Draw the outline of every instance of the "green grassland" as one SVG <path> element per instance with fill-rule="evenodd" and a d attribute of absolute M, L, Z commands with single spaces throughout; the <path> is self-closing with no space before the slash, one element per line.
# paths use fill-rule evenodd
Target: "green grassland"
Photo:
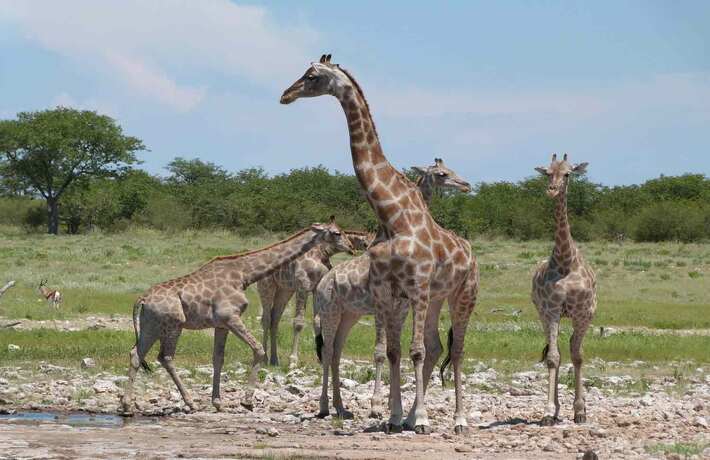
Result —
<path fill-rule="evenodd" d="M 0 228 L 0 284 L 13 278 L 18 283 L 0 299 L 0 315 L 8 319 L 65 319 L 89 315 L 130 314 L 133 302 L 139 294 L 153 283 L 188 273 L 213 256 L 232 253 L 265 245 L 283 235 L 264 235 L 258 238 L 246 238 L 226 231 L 169 233 L 140 229 L 114 234 L 95 234 L 75 236 L 28 235 L 18 228 Z M 710 329 L 710 244 L 592 242 L 579 245 L 598 275 L 599 302 L 595 326 L 628 326 L 667 329 Z M 532 363 L 538 359 L 544 342 L 530 298 L 530 281 L 535 265 L 549 255 L 551 242 L 517 242 L 506 240 L 474 240 L 473 245 L 481 267 L 481 285 L 480 296 L 466 344 L 467 358 L 482 360 L 504 359 Z M 0 362 L 39 360 L 76 363 L 82 357 L 91 355 L 104 367 L 124 367 L 133 339 L 131 332 L 90 331 L 60 332 L 51 330 L 13 331 L 0 329 Z M 625 333 L 605 338 L 589 335 L 585 343 L 586 356 L 616 361 L 641 360 L 650 362 L 681 361 L 710 362 L 710 336 L 650 336 L 633 333 Z M 181 339 L 176 360 L 181 366 L 209 364 L 211 360 L 211 338 L 203 333 L 186 332 Z M 364 318 L 351 333 L 345 355 L 367 359 L 371 356 L 374 338 L 371 318 Z M 50 287 L 61 289 L 65 299 L 59 312 L 51 312 L 36 292 L 38 281 L 46 277 Z M 253 287 L 249 289 L 250 306 L 244 320 L 256 336 L 261 337 L 259 300 Z M 290 345 L 292 308 L 288 309 L 282 323 L 280 340 L 282 358 L 286 357 Z M 312 349 L 312 332 L 309 324 L 302 338 L 302 355 L 307 365 L 315 365 Z M 245 362 L 251 353 L 236 338 L 230 338 L 228 356 Z M 563 358 L 567 359 L 569 326 L 566 322 L 561 339 Z M 8 352 L 8 343 L 20 345 L 20 352 Z M 444 313 L 441 326 L 442 333 L 448 326 L 448 317 Z M 409 321 L 403 342 L 408 343 Z M 335 262 L 345 260 L 345 256 L 337 256 Z"/>

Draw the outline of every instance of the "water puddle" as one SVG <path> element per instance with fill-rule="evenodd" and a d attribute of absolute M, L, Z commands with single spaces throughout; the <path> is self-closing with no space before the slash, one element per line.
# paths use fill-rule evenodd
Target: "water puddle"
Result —
<path fill-rule="evenodd" d="M 132 423 L 157 423 L 157 420 L 147 417 L 135 417 L 127 418 L 115 415 L 105 414 L 95 414 L 80 412 L 42 412 L 26 411 L 9 414 L 0 414 L 0 423 L 34 424 L 53 423 L 78 427 L 96 427 L 119 428 Z"/>

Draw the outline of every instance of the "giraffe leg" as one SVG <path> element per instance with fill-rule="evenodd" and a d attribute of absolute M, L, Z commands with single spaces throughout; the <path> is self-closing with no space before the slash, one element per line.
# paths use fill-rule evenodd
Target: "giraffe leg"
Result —
<path fill-rule="evenodd" d="M 582 366 L 583 362 L 582 351 L 582 343 L 590 322 L 586 319 L 583 321 L 573 321 L 573 333 L 570 339 L 570 343 L 571 359 L 574 367 L 575 375 L 575 397 L 573 405 L 574 413 L 574 419 L 575 423 L 586 423 L 586 413 L 585 390 L 582 384 Z"/>
<path fill-rule="evenodd" d="M 275 366 L 279 366 L 278 349 L 278 333 L 280 321 L 283 314 L 294 291 L 282 288 L 279 288 L 275 295 L 271 316 L 271 348 L 269 365 Z"/>
<path fill-rule="evenodd" d="M 289 358 L 289 369 L 293 369 L 297 367 L 298 363 L 298 352 L 300 336 L 305 324 L 305 313 L 307 298 L 309 292 L 304 290 L 298 290 L 296 294 L 296 308 L 293 323 L 293 341 L 291 354 Z"/>
<path fill-rule="evenodd" d="M 146 321 L 146 316 L 142 315 L 140 323 L 141 327 L 138 342 L 130 352 L 128 378 L 123 395 L 121 399 L 121 408 L 123 413 L 130 415 L 133 411 L 133 390 L 135 377 L 145 357 L 159 336 L 159 331 L 153 322 Z"/>
<path fill-rule="evenodd" d="M 371 398 L 371 403 L 370 418 L 381 418 L 383 414 L 381 381 L 382 383 L 382 370 L 386 356 L 386 332 L 384 322 L 380 315 L 375 315 L 376 342 L 374 352 L 375 376 L 373 394 Z"/>
<path fill-rule="evenodd" d="M 443 304 L 443 299 L 432 302 L 427 312 L 427 317 L 425 325 L 425 330 L 424 341 L 426 352 L 423 366 L 424 392 L 426 392 L 434 368 L 443 350 L 438 331 L 440 311 Z M 419 400 L 415 396 L 415 400 L 404 423 L 404 430 L 414 430 L 416 410 L 419 404 Z"/>
<path fill-rule="evenodd" d="M 324 307 L 321 312 L 321 332 L 322 342 L 320 354 L 322 369 L 322 391 L 320 399 L 318 418 L 323 418 L 329 415 L 328 383 L 330 366 L 333 362 L 335 337 L 341 321 L 341 316 L 342 310 L 338 308 L 326 308 Z"/>
<path fill-rule="evenodd" d="M 400 317 L 399 312 L 389 312 L 385 315 L 386 327 L 386 342 L 387 350 L 386 352 L 389 363 L 390 371 L 390 392 L 389 399 L 390 417 L 384 429 L 388 433 L 397 433 L 402 431 L 402 416 L 403 414 L 401 400 L 400 372 L 401 350 L 400 338 L 404 321 L 400 321 Z"/>
<path fill-rule="evenodd" d="M 270 276 L 261 280 L 257 284 L 257 288 L 262 308 L 262 314 L 261 321 L 263 333 L 262 340 L 262 346 L 265 351 L 267 350 L 271 334 L 272 314 L 273 306 L 277 288 L 276 284 Z"/>
<path fill-rule="evenodd" d="M 212 403 L 217 411 L 221 411 L 220 385 L 221 381 L 221 372 L 224 361 L 224 353 L 228 332 L 229 331 L 223 328 L 215 328 L 214 333 L 213 364 L 213 376 L 212 399 Z"/>
<path fill-rule="evenodd" d="M 449 298 L 449 304 L 452 327 L 451 325 L 452 339 L 449 354 L 453 369 L 456 400 L 454 418 L 454 430 L 456 434 L 463 434 L 468 427 L 463 401 L 463 385 L 461 371 L 461 364 L 463 357 L 466 333 L 470 318 L 475 308 L 478 293 L 479 279 L 477 267 L 474 260 L 471 266 L 471 270 L 462 291 L 454 298 Z"/>
<path fill-rule="evenodd" d="M 173 363 L 177 342 L 183 329 L 179 324 L 174 323 L 165 330 L 161 338 L 161 345 L 158 359 L 161 364 L 166 370 L 176 385 L 184 401 L 191 411 L 195 411 L 197 408 L 181 380 Z"/>
<path fill-rule="evenodd" d="M 418 402 L 415 411 L 415 433 L 420 434 L 429 434 L 431 431 L 427 414 L 425 397 L 424 392 L 424 378 L 423 367 L 425 359 L 426 351 L 424 343 L 424 331 L 429 300 L 428 285 L 420 280 L 419 287 L 413 294 L 411 300 L 413 315 L 412 341 L 410 349 L 410 354 L 415 370 L 416 396 Z"/>
<path fill-rule="evenodd" d="M 359 318 L 359 314 L 348 312 L 344 312 L 341 318 L 337 333 L 335 337 L 334 350 L 332 361 L 333 393 L 333 404 L 339 417 L 343 419 L 353 419 L 353 413 L 345 409 L 341 398 L 339 370 L 341 356 L 348 334 Z"/>
<path fill-rule="evenodd" d="M 544 358 L 548 368 L 548 397 L 547 404 L 541 424 L 545 426 L 549 426 L 555 424 L 558 418 L 559 412 L 558 383 L 559 376 L 560 356 L 558 344 L 559 324 L 560 319 L 558 314 L 548 318 L 548 322 L 543 325 L 547 336 L 547 343 L 545 356 Z"/>
<path fill-rule="evenodd" d="M 252 367 L 249 374 L 247 383 L 248 387 L 245 393 L 244 399 L 240 404 L 248 410 L 253 410 L 253 395 L 256 384 L 260 366 L 265 357 L 265 353 L 262 347 L 248 330 L 241 319 L 240 315 L 234 314 L 225 325 L 229 330 L 242 340 L 252 349 L 253 355 Z"/>

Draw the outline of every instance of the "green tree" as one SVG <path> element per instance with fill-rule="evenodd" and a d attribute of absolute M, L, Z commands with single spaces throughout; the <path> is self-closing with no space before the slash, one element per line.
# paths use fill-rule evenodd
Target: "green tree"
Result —
<path fill-rule="evenodd" d="M 59 107 L 51 110 L 18 113 L 16 120 L 0 120 L 0 154 L 3 158 L 3 174 L 15 178 L 18 183 L 26 184 L 46 199 L 48 218 L 48 233 L 57 234 L 59 226 L 59 202 L 64 193 L 70 188 L 78 185 L 90 178 L 111 176 L 124 171 L 137 162 L 136 151 L 145 150 L 143 143 L 137 138 L 124 135 L 120 126 L 111 118 L 92 111 L 81 111 L 69 108 Z"/>

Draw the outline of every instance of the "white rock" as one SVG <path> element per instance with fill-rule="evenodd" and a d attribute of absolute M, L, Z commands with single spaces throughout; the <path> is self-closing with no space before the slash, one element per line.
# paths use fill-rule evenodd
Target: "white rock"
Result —
<path fill-rule="evenodd" d="M 707 429 L 709 425 L 708 426 L 708 422 L 705 417 L 700 416 L 696 416 L 693 421 L 693 425 Z"/>
<path fill-rule="evenodd" d="M 94 391 L 97 393 L 106 393 L 104 392 L 112 393 L 117 392 L 118 388 L 112 381 L 108 380 L 97 380 L 93 386 Z"/>
<path fill-rule="evenodd" d="M 9 384 L 8 380 L 3 378 L 0 378 L 0 386 L 5 386 Z"/>
<path fill-rule="evenodd" d="M 8 344 L 7 349 L 10 352 L 20 351 L 20 347 L 18 345 L 12 344 Z"/>
<path fill-rule="evenodd" d="M 96 367 L 96 363 L 95 363 L 94 359 L 93 359 L 89 357 L 86 357 L 82 359 L 81 363 L 81 367 L 85 369 L 88 368 L 92 368 Z"/>
<path fill-rule="evenodd" d="M 345 388 L 349 390 L 353 390 L 355 388 L 359 385 L 357 381 L 350 379 L 346 378 L 342 378 L 340 382 L 341 383 L 341 387 Z"/>

